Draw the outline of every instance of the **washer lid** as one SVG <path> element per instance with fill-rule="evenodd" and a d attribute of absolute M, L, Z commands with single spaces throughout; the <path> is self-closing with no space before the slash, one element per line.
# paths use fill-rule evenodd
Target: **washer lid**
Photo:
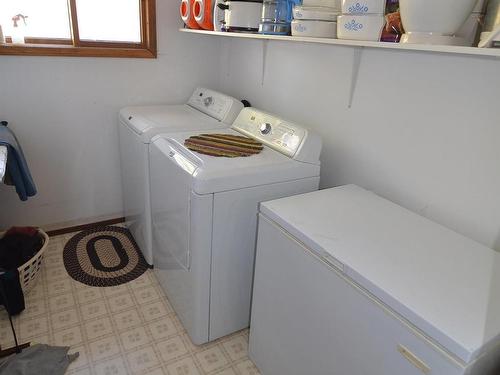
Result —
<path fill-rule="evenodd" d="M 249 187 L 319 176 L 320 168 L 318 164 L 310 164 L 296 161 L 270 148 L 265 146 L 261 153 L 246 157 L 229 158 L 205 155 L 189 150 L 183 143 L 188 138 L 201 133 L 208 134 L 219 133 L 237 135 L 242 135 L 231 129 L 214 129 L 209 131 L 204 131 L 161 134 L 153 137 L 152 144 L 161 150 L 175 150 L 181 155 L 185 156 L 185 160 L 191 161 L 188 169 L 192 170 L 193 179 L 192 190 L 199 194 L 206 194 Z M 165 155 L 170 158 L 176 155 Z M 171 147 L 165 147 L 166 143 Z"/>
<path fill-rule="evenodd" d="M 209 89 L 198 87 L 193 92 L 187 104 L 181 105 L 165 105 L 134 107 L 123 108 L 120 112 L 120 120 L 137 134 L 142 135 L 148 133 L 144 140 L 148 142 L 150 137 L 160 132 L 202 129 L 209 129 L 219 127 L 226 127 L 234 121 L 243 107 L 242 102 L 236 99 L 226 95 Z"/>
<path fill-rule="evenodd" d="M 148 132 L 152 133 L 197 129 L 210 129 L 218 127 L 225 127 L 229 126 L 189 106 L 185 105 L 163 105 L 151 106 L 127 107 L 120 110 L 120 120 L 136 133 L 142 135 Z"/>
<path fill-rule="evenodd" d="M 361 188 L 355 184 L 261 203 L 260 211 L 278 224 L 326 261 L 340 270 L 465 363 L 469 363 L 483 353 L 493 348 L 500 340 L 500 254 L 465 237 Z"/>

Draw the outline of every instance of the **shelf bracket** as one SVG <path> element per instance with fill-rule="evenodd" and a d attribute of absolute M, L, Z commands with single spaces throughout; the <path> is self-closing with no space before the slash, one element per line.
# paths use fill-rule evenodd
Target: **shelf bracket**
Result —
<path fill-rule="evenodd" d="M 231 58 L 232 54 L 231 53 L 232 45 L 232 41 L 228 38 L 223 38 L 222 42 L 223 44 L 223 49 L 224 53 L 223 55 L 223 59 L 226 63 L 225 73 L 226 77 L 230 77 L 231 67 Z"/>
<path fill-rule="evenodd" d="M 353 51 L 353 59 L 351 79 L 350 92 L 349 97 L 348 108 L 351 108 L 357 86 L 358 79 L 362 56 L 363 51 L 365 47 L 355 47 Z"/>
<path fill-rule="evenodd" d="M 268 39 L 264 39 L 262 45 L 262 63 L 261 82 L 261 86 L 264 86 L 265 78 L 265 74 L 267 61 L 268 45 L 269 40 Z"/>

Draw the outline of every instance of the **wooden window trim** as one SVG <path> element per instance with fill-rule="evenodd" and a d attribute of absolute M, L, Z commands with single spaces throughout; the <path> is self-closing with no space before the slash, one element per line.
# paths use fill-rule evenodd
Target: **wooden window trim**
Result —
<path fill-rule="evenodd" d="M 0 55 L 39 56 L 95 57 L 138 58 L 157 58 L 156 22 L 156 13 L 155 0 L 141 0 L 141 37 L 142 43 L 126 43 L 106 41 L 95 42 L 91 41 L 80 40 L 75 12 L 76 8 L 76 0 L 68 0 L 70 14 L 72 34 L 72 40 L 68 39 L 26 38 L 26 44 L 0 44 Z"/>
<path fill-rule="evenodd" d="M 73 44 L 72 40 L 71 39 L 59 38 L 41 38 L 29 37 L 25 37 L 25 44 L 35 44 L 56 45 L 68 45 L 72 46 Z M 6 43 L 12 43 L 12 41 L 11 37 L 6 37 Z M 0 46 L 4 46 L 5 45 L 0 45 Z M 6 44 L 9 45 L 11 44 Z"/>

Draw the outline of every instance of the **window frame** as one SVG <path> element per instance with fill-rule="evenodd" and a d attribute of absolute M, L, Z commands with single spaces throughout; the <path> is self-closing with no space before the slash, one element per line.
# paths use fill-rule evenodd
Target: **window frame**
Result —
<path fill-rule="evenodd" d="M 8 36 L 5 44 L 0 44 L 0 55 L 43 56 L 93 57 L 141 58 L 157 58 L 156 21 L 156 7 L 155 0 L 140 0 L 141 20 L 141 43 L 130 43 L 107 41 L 82 41 L 79 37 L 78 25 L 76 11 L 76 0 L 68 0 L 69 16 L 68 14 L 72 35 L 71 39 L 29 38 L 25 38 L 26 43 L 22 45 L 18 44 L 14 45 L 9 43 Z"/>

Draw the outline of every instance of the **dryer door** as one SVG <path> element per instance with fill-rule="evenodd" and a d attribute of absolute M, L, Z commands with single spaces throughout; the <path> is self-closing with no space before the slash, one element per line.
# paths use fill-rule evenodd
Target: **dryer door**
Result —
<path fill-rule="evenodd" d="M 156 138 L 150 149 L 150 164 L 152 221 L 153 225 L 154 258 L 155 266 L 165 269 L 181 267 L 187 271 L 190 267 L 190 208 L 192 175 L 197 167 L 195 162 L 175 148 L 176 145 L 163 138 Z"/>

